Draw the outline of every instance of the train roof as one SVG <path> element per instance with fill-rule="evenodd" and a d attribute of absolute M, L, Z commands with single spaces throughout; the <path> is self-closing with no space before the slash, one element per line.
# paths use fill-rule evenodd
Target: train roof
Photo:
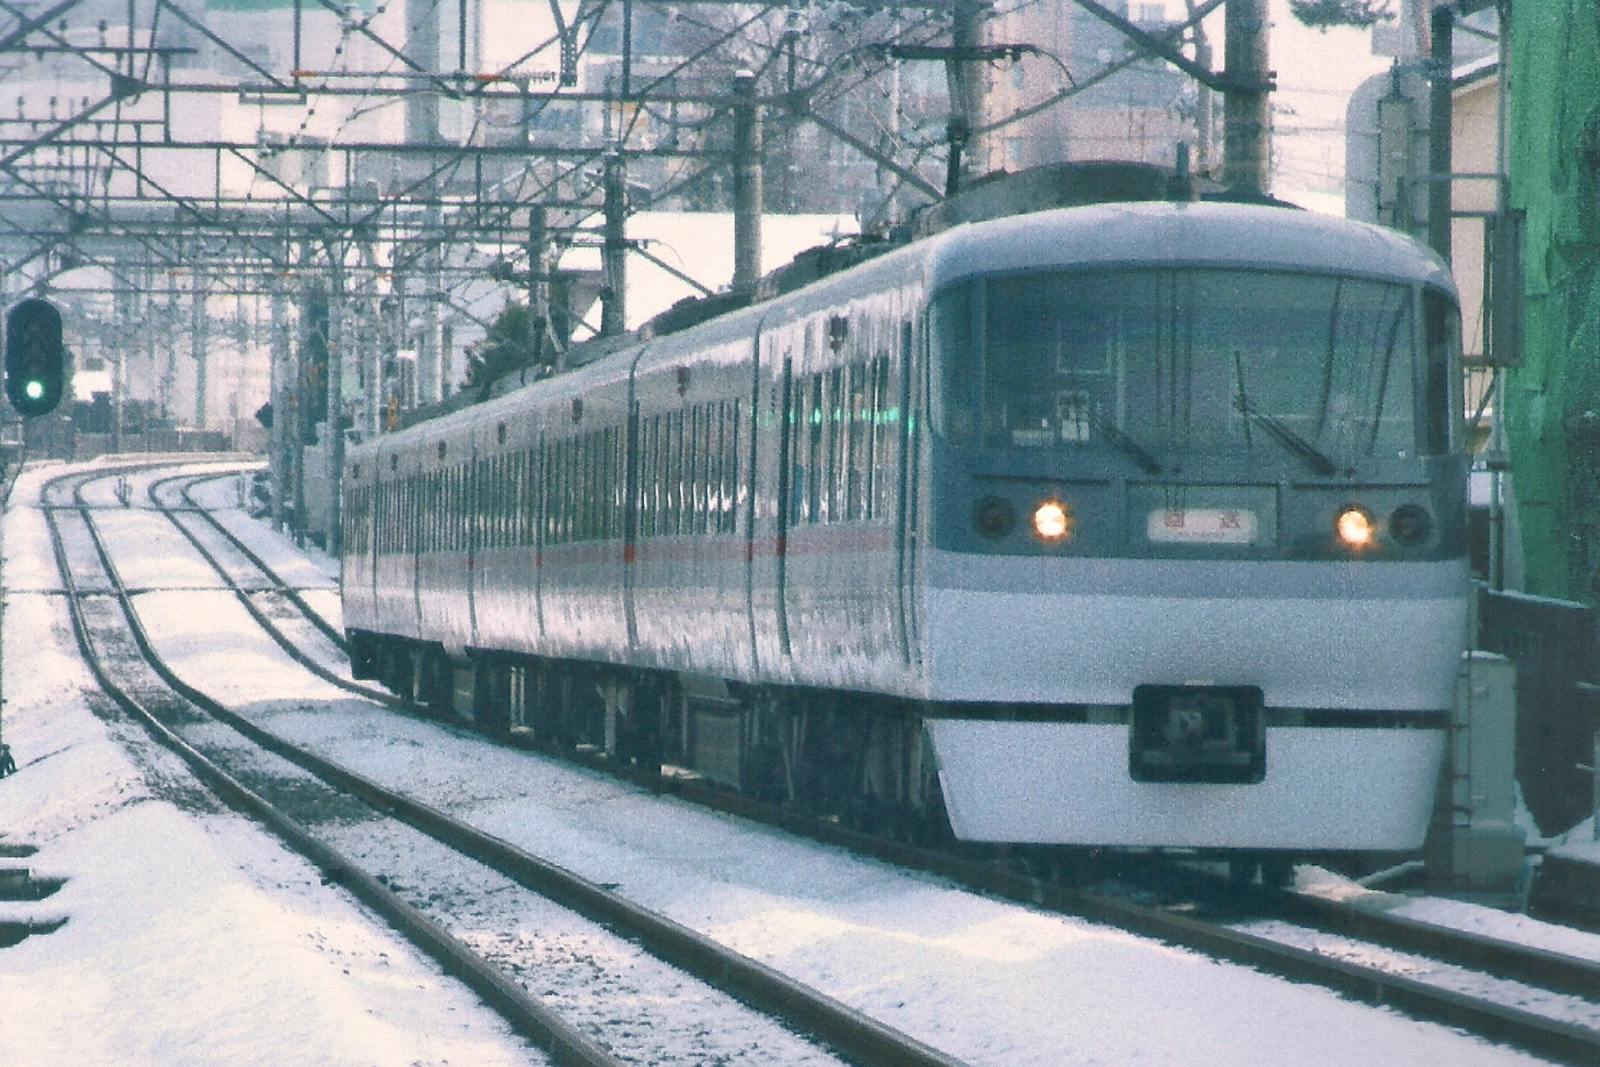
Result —
<path fill-rule="evenodd" d="M 1434 252 L 1412 238 L 1382 227 L 1304 211 L 1240 203 L 1150 201 L 1070 207 L 956 227 L 930 239 L 930 283 L 935 287 L 975 274 L 1049 267 L 1154 265 L 1164 263 L 1343 273 L 1425 282 L 1455 292 L 1447 266 Z"/>

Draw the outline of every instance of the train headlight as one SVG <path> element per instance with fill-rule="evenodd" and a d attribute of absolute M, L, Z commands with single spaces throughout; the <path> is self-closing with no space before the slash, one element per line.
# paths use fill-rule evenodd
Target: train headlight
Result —
<path fill-rule="evenodd" d="M 1074 520 L 1070 506 L 1058 500 L 1046 500 L 1038 505 L 1033 512 L 1032 519 L 1034 531 L 1040 539 L 1048 543 L 1058 543 L 1070 539 L 1073 531 Z"/>
<path fill-rule="evenodd" d="M 1350 505 L 1341 509 L 1335 521 L 1335 530 L 1339 541 L 1347 547 L 1354 549 L 1363 549 L 1371 546 L 1374 542 L 1376 530 L 1374 518 L 1366 509 L 1355 505 Z"/>
<path fill-rule="evenodd" d="M 1398 508 L 1391 514 L 1388 526 L 1391 536 L 1402 545 L 1412 547 L 1422 544 L 1430 536 L 1432 521 L 1429 512 L 1423 507 L 1413 504 L 1406 504 Z"/>
<path fill-rule="evenodd" d="M 1008 501 L 998 497 L 990 496 L 979 501 L 974 510 L 973 520 L 978 531 L 986 537 L 999 538 L 1010 532 L 1015 525 L 1016 515 L 1014 508 Z"/>

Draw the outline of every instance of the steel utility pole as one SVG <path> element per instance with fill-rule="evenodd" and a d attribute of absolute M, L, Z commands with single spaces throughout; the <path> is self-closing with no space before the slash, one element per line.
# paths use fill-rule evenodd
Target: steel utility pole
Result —
<path fill-rule="evenodd" d="M 1449 4 L 1434 8 L 1430 18 L 1431 53 L 1430 58 L 1428 240 L 1432 248 L 1448 263 L 1452 254 L 1452 123 L 1453 13 Z"/>
<path fill-rule="evenodd" d="M 558 353 L 546 351 L 552 347 L 550 341 L 550 293 L 547 212 L 542 205 L 532 205 L 530 209 L 527 241 L 529 332 L 535 361 L 555 363 Z"/>
<path fill-rule="evenodd" d="M 626 331 L 626 268 L 627 246 L 625 233 L 626 201 L 625 165 L 621 151 L 610 151 L 604 158 L 604 227 L 602 311 L 601 332 L 602 336 L 615 336 Z"/>
<path fill-rule="evenodd" d="M 952 47 L 945 67 L 951 110 L 948 129 L 950 159 L 947 171 L 945 195 L 952 195 L 971 180 L 986 173 L 990 165 L 987 136 L 973 133 L 987 124 L 990 69 L 988 62 L 971 58 L 980 54 L 987 37 L 989 21 L 994 13 L 988 0 L 956 0 L 952 15 Z"/>
<path fill-rule="evenodd" d="M 417 380 L 415 391 L 415 403 L 424 406 L 434 404 L 443 398 L 443 387 L 440 336 L 440 320 L 437 295 L 443 291 L 442 272 L 442 253 L 438 241 L 433 241 L 424 258 L 425 287 L 430 292 L 422 307 L 422 334 L 418 348 Z M 436 205 L 430 205 L 426 210 L 427 225 L 436 229 L 440 224 L 441 215 Z"/>
<path fill-rule="evenodd" d="M 195 363 L 194 427 L 198 430 L 204 430 L 206 426 L 207 406 L 207 304 L 206 277 L 200 268 L 196 267 L 191 271 L 192 289 L 191 353 Z"/>
<path fill-rule="evenodd" d="M 271 518 L 273 529 L 282 531 L 284 522 L 284 499 L 287 479 L 285 470 L 286 452 L 290 413 L 287 402 L 287 384 L 290 379 L 288 333 L 285 296 L 281 283 L 275 284 L 271 298 L 270 372 L 270 399 L 272 414 L 272 426 L 270 430 Z"/>
<path fill-rule="evenodd" d="M 1213 162 L 1213 92 L 1210 86 L 1198 81 L 1196 104 L 1196 139 L 1195 172 L 1203 177 L 1211 177 Z M 1196 22 L 1193 27 L 1194 60 L 1196 64 L 1209 70 L 1213 61 L 1213 50 L 1203 22 Z M 1191 19 L 1195 16 L 1196 0 L 1186 0 L 1187 11 Z"/>
<path fill-rule="evenodd" d="M 739 70 L 734 77 L 733 92 L 738 101 L 734 115 L 734 269 L 732 287 L 735 292 L 748 292 L 754 289 L 761 272 L 762 213 L 763 208 L 762 121 L 759 107 L 756 103 L 756 75 L 748 70 Z"/>
<path fill-rule="evenodd" d="M 1240 193 L 1266 195 L 1270 189 L 1270 127 L 1268 37 L 1268 0 L 1226 0 L 1224 74 L 1230 86 L 1224 91 L 1224 184 Z"/>
<path fill-rule="evenodd" d="M 324 548 L 329 554 L 337 559 L 341 554 L 341 478 L 344 458 L 343 401 L 343 372 L 345 341 L 344 314 L 345 310 L 344 245 L 336 239 L 327 246 L 330 259 L 327 331 L 328 336 L 326 424 L 328 437 L 327 448 L 327 529 Z"/>

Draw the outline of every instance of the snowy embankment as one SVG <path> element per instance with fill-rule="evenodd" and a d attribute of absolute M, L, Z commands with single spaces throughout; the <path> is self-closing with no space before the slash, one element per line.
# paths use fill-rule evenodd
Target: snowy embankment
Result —
<path fill-rule="evenodd" d="M 68 917 L 65 927 L 0 951 L 0 1032 L 5 1062 L 30 1067 L 105 1065 L 458 1064 L 510 1065 L 545 1062 L 464 990 L 253 824 L 226 811 L 194 786 L 185 768 L 97 693 L 76 649 L 40 513 L 32 507 L 40 483 L 63 469 L 47 466 L 22 476 L 5 525 L 4 736 L 17 755 L 20 773 L 0 781 L 0 841 L 38 846 L 34 857 L 3 862 L 68 879 L 60 892 L 40 902 L 0 904 L 0 918 Z"/>

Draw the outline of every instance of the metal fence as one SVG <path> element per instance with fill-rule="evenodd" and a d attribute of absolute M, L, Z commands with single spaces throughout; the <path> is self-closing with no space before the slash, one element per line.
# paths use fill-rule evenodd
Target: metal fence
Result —
<path fill-rule="evenodd" d="M 1517 669 L 1516 775 L 1528 808 L 1542 833 L 1547 835 L 1564 832 L 1593 813 L 1593 773 L 1586 768 L 1594 755 L 1592 705 L 1594 697 L 1581 686 L 1600 681 L 1596 673 L 1596 623 L 1594 610 L 1584 604 L 1487 589 L 1480 590 L 1478 647 L 1511 658 Z"/>

